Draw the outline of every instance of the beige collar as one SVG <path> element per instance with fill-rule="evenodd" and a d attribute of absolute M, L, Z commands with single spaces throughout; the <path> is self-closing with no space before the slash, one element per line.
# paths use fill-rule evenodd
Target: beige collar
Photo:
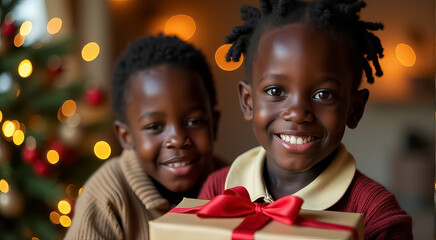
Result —
<path fill-rule="evenodd" d="M 327 168 L 313 181 L 305 187 L 294 194 L 302 198 L 304 201 L 302 208 L 314 210 L 324 210 L 330 207 L 340 200 L 350 185 L 355 173 L 356 165 L 354 158 L 347 150 L 343 144 L 340 144 L 337 155 Z M 225 184 L 225 189 L 243 185 L 248 191 L 252 201 L 262 198 L 266 202 L 272 202 L 274 201 L 266 188 L 263 178 L 263 167 L 265 159 L 265 150 L 260 146 L 248 151 L 236 158 L 232 164 L 228 173 Z"/>
<path fill-rule="evenodd" d="M 147 210 L 154 209 L 158 209 L 167 211 L 170 210 L 170 204 L 168 200 L 162 197 L 162 196 L 158 191 L 150 178 L 145 172 L 140 164 L 139 159 L 135 151 L 130 149 L 126 149 L 122 151 L 121 160 L 121 168 L 125 177 L 129 185 L 141 201 L 145 206 Z"/>

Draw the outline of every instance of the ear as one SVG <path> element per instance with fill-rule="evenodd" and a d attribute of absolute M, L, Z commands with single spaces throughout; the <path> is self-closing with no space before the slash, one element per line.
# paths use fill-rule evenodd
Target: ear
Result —
<path fill-rule="evenodd" d="M 212 113 L 213 120 L 212 124 L 213 124 L 212 128 L 213 132 L 213 139 L 216 140 L 217 140 L 217 135 L 218 127 L 220 116 L 220 112 L 215 110 Z"/>
<path fill-rule="evenodd" d="M 117 119 L 114 123 L 115 132 L 119 141 L 121 145 L 124 149 L 132 149 L 134 146 L 129 130 L 127 125 L 118 120 Z"/>
<path fill-rule="evenodd" d="M 244 81 L 240 81 L 239 84 L 239 96 L 240 106 L 243 113 L 244 119 L 248 121 L 252 120 L 253 116 L 253 107 L 252 94 L 252 90 L 251 85 Z"/>
<path fill-rule="evenodd" d="M 363 115 L 364 109 L 366 104 L 369 97 L 369 92 L 367 89 L 363 89 L 355 92 L 351 98 L 351 102 L 347 118 L 347 126 L 351 129 L 353 129 L 357 127 L 358 123 Z"/>

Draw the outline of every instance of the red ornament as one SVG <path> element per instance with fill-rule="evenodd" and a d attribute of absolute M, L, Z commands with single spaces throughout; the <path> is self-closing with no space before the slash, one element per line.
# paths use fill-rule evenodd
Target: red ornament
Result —
<path fill-rule="evenodd" d="M 30 149 L 26 147 L 23 147 L 22 152 L 22 157 L 23 161 L 27 164 L 31 164 L 35 162 L 39 159 L 39 153 L 37 149 Z"/>
<path fill-rule="evenodd" d="M 70 149 L 69 149 L 60 141 L 54 141 L 49 144 L 49 150 L 55 150 L 59 155 L 60 160 L 61 162 L 70 163 L 75 163 L 77 159 L 77 157 L 74 151 Z"/>
<path fill-rule="evenodd" d="M 36 160 L 38 161 L 35 161 L 34 165 L 33 165 L 35 173 L 40 176 L 46 176 L 49 172 L 49 167 L 47 163 L 41 160 Z"/>
<path fill-rule="evenodd" d="M 47 149 L 51 150 L 55 150 L 58 153 L 60 158 L 64 156 L 66 151 L 65 146 L 62 142 L 58 141 L 54 141 L 49 144 L 49 148 Z"/>
<path fill-rule="evenodd" d="M 87 103 L 93 106 L 97 106 L 98 105 L 102 102 L 103 98 L 103 94 L 101 90 L 98 88 L 91 88 L 86 91 L 85 96 Z"/>
<path fill-rule="evenodd" d="M 63 71 L 62 67 L 58 67 L 55 69 L 49 68 L 48 71 L 48 78 L 51 79 L 55 79 L 61 75 Z"/>
<path fill-rule="evenodd" d="M 2 35 L 4 35 L 11 39 L 11 38 L 15 37 L 16 32 L 17 34 L 17 29 L 14 23 L 15 22 L 5 22 L 1 27 L 1 31 Z"/>

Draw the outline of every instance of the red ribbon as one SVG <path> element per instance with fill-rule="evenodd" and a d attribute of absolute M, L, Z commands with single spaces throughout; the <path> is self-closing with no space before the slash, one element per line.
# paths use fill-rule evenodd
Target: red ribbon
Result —
<path fill-rule="evenodd" d="M 316 221 L 299 217 L 299 212 L 304 201 L 297 196 L 289 195 L 279 199 L 271 204 L 263 203 L 255 203 L 251 202 L 248 192 L 244 187 L 240 186 L 225 190 L 224 194 L 217 196 L 204 205 L 192 208 L 174 208 L 169 212 L 176 213 L 194 213 L 201 218 L 210 218 L 214 217 L 223 218 L 227 218 L 244 217 L 244 220 L 232 231 L 232 240 L 250 240 L 254 239 L 254 233 L 265 226 L 271 219 L 289 225 L 296 223 L 300 225 L 320 228 L 350 231 L 354 234 L 354 239 L 357 239 L 357 231 L 353 227 Z"/>

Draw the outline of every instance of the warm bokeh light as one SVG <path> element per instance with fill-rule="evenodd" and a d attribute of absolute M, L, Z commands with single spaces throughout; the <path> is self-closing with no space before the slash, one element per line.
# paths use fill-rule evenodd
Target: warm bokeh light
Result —
<path fill-rule="evenodd" d="M 17 47 L 21 47 L 23 44 L 25 40 L 25 37 L 19 33 L 14 37 L 14 46 Z"/>
<path fill-rule="evenodd" d="M 24 141 L 25 138 L 24 133 L 22 130 L 18 130 L 14 132 L 13 136 L 13 140 L 14 144 L 18 145 L 17 146 L 21 145 Z"/>
<path fill-rule="evenodd" d="M 67 216 L 66 215 L 62 215 L 59 220 L 60 224 L 64 227 L 70 227 L 71 225 L 71 219 Z"/>
<path fill-rule="evenodd" d="M 83 187 L 81 187 L 78 191 L 78 195 L 80 196 L 83 190 Z"/>
<path fill-rule="evenodd" d="M 0 191 L 4 193 L 8 193 L 9 191 L 9 185 L 6 180 L 2 179 L 0 181 Z"/>
<path fill-rule="evenodd" d="M 61 108 L 62 114 L 67 117 L 69 117 L 73 115 L 76 111 L 76 104 L 74 100 L 68 100 L 64 102 Z"/>
<path fill-rule="evenodd" d="M 218 48 L 215 54 L 215 59 L 218 66 L 222 69 L 226 71 L 231 71 L 235 70 L 240 67 L 243 62 L 243 61 L 244 58 L 242 54 L 238 62 L 232 62 L 234 61 L 228 62 L 227 62 L 225 58 L 228 51 L 232 45 L 230 44 L 224 44 Z"/>
<path fill-rule="evenodd" d="M 15 126 L 13 122 L 8 120 L 4 122 L 2 127 L 3 133 L 5 137 L 12 137 L 15 131 Z"/>
<path fill-rule="evenodd" d="M 62 26 L 62 20 L 60 18 L 56 17 L 53 17 L 47 24 L 47 32 L 51 34 L 55 34 L 59 32 Z"/>
<path fill-rule="evenodd" d="M 110 156 L 111 152 L 111 148 L 109 144 L 107 142 L 103 141 L 100 141 L 96 143 L 94 147 L 94 152 L 96 156 L 100 159 L 104 160 L 108 158 Z"/>
<path fill-rule="evenodd" d="M 402 43 L 401 43 L 396 46 L 395 53 L 398 60 L 401 64 L 407 67 L 411 67 L 415 64 L 416 60 L 416 55 L 414 51 L 409 45 Z"/>
<path fill-rule="evenodd" d="M 60 222 L 60 216 L 58 212 L 54 211 L 52 211 L 49 216 L 50 220 L 53 224 L 59 224 Z"/>
<path fill-rule="evenodd" d="M 40 239 L 36 237 L 32 237 L 32 239 L 30 240 L 38 240 Z"/>
<path fill-rule="evenodd" d="M 65 214 L 69 214 L 71 211 L 71 206 L 69 202 L 65 200 L 60 200 L 62 201 L 59 201 L 58 205 L 58 209 L 60 213 Z"/>
<path fill-rule="evenodd" d="M 26 78 L 31 75 L 31 74 L 33 70 L 32 64 L 27 58 L 20 63 L 18 67 L 18 71 L 19 75 L 23 78 Z"/>
<path fill-rule="evenodd" d="M 3 118 L 3 114 L 1 110 L 0 111 L 0 122 L 1 122 Z"/>
<path fill-rule="evenodd" d="M 17 89 L 16 97 L 18 97 L 20 94 L 21 90 L 19 89 Z"/>
<path fill-rule="evenodd" d="M 91 61 L 98 57 L 100 50 L 100 48 L 98 44 L 94 42 L 90 42 L 83 47 L 82 52 L 82 58 L 86 61 Z"/>
<path fill-rule="evenodd" d="M 57 151 L 53 150 L 49 150 L 47 153 L 47 159 L 50 164 L 56 164 L 59 160 L 59 155 Z"/>
<path fill-rule="evenodd" d="M 179 37 L 179 38 L 183 40 L 187 40 L 191 38 L 194 34 L 196 30 L 196 24 L 194 20 L 194 19 L 187 15 L 181 14 L 180 15 L 176 15 L 167 20 L 166 24 L 165 25 L 164 31 L 166 35 L 175 35 Z"/>
<path fill-rule="evenodd" d="M 26 21 L 22 23 L 20 29 L 19 33 L 23 36 L 26 36 L 31 32 L 32 28 L 32 22 L 28 21 Z"/>

